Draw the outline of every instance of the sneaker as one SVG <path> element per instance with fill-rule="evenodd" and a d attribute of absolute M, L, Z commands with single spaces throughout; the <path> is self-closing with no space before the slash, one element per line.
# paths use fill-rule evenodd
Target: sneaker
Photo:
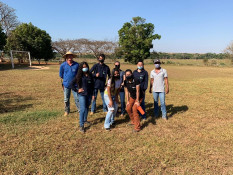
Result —
<path fill-rule="evenodd" d="M 64 116 L 68 116 L 68 112 L 66 112 L 65 111 Z"/>
<path fill-rule="evenodd" d="M 105 131 L 111 131 L 110 128 L 105 128 Z"/>
<path fill-rule="evenodd" d="M 91 112 L 90 111 L 90 115 L 93 115 L 95 113 Z"/>
<path fill-rule="evenodd" d="M 125 114 L 121 114 L 120 117 L 123 117 L 124 115 Z"/>
<path fill-rule="evenodd" d="M 85 131 L 84 126 L 80 126 L 79 129 L 80 132 L 84 133 Z"/>

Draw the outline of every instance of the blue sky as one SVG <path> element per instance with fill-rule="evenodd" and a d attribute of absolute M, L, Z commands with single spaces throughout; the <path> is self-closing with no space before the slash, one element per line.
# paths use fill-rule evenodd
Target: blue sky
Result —
<path fill-rule="evenodd" d="M 233 40 L 233 0 L 143 0 L 119 0 L 115 1 L 107 0 L 49 0 L 0 0 L 17 10 L 16 13 L 20 22 L 32 22 L 32 24 L 48 32 L 53 40 L 61 39 L 70 39 L 85 38 L 99 40 L 118 40 L 118 30 L 122 27 L 125 22 L 129 22 L 133 17 L 138 16 L 145 18 L 147 22 L 155 24 L 155 33 L 160 34 L 162 39 L 153 41 L 155 51 L 170 52 L 203 53 L 210 52 L 218 53 L 223 51 L 226 46 Z"/>

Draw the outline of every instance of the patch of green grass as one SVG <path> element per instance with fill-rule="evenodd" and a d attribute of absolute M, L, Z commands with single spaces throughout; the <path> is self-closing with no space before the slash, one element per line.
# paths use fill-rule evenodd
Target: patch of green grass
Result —
<path fill-rule="evenodd" d="M 3 117 L 0 117 L 0 123 L 7 124 L 25 124 L 30 123 L 28 124 L 35 123 L 42 123 L 51 119 L 56 118 L 59 114 L 61 112 L 51 111 L 36 111 L 34 112 L 29 112 L 25 113 L 19 112 L 7 115 Z"/>

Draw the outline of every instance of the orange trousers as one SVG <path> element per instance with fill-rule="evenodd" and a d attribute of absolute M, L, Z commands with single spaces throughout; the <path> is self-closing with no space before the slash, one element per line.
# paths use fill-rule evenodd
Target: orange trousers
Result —
<path fill-rule="evenodd" d="M 137 100 L 130 97 L 129 102 L 130 103 L 126 106 L 126 110 L 131 120 L 131 123 L 134 124 L 135 129 L 134 127 L 134 129 L 138 131 L 141 129 L 140 124 L 140 120 L 139 115 L 137 109 L 137 105 L 135 105 L 135 101 Z M 141 103 L 143 99 L 139 99 L 141 100 L 139 102 Z"/>

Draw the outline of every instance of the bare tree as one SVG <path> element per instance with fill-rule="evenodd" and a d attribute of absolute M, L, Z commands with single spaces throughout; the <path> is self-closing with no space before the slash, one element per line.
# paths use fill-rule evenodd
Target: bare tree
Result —
<path fill-rule="evenodd" d="M 57 51 L 62 56 L 68 51 L 73 51 L 74 49 L 74 44 L 73 40 L 70 40 L 66 39 L 68 40 L 59 39 L 58 41 L 52 42 L 52 45 L 53 49 Z"/>
<path fill-rule="evenodd" d="M 226 53 L 232 56 L 233 58 L 233 40 L 226 48 L 224 51 Z"/>
<path fill-rule="evenodd" d="M 86 49 L 94 54 L 95 57 L 98 58 L 99 54 L 103 53 L 107 54 L 111 54 L 114 53 L 115 49 L 117 46 L 118 45 L 114 42 L 110 41 L 104 41 L 90 40 L 86 40 L 85 43 Z"/>
<path fill-rule="evenodd" d="M 15 9 L 12 8 L 8 6 L 8 5 L 1 2 L 0 3 L 0 22 L 3 29 L 7 36 L 11 33 L 9 32 L 13 30 L 20 24 L 19 21 L 17 19 L 17 17 L 15 13 Z"/>

